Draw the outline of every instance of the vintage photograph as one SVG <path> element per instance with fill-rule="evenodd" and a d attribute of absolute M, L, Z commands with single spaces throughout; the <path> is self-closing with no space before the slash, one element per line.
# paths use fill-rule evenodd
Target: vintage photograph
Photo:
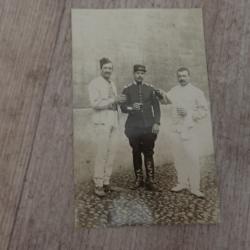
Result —
<path fill-rule="evenodd" d="M 74 173 L 75 189 L 75 226 L 79 228 L 113 227 L 115 226 L 214 223 L 219 222 L 219 203 L 212 129 L 208 80 L 203 27 L 202 9 L 72 9 L 73 102 Z"/>

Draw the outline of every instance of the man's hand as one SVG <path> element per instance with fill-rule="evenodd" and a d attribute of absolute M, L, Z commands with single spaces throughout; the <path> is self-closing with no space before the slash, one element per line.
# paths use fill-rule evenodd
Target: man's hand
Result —
<path fill-rule="evenodd" d="M 159 89 L 155 89 L 155 94 L 160 100 L 164 98 L 164 94 L 163 91 L 162 91 Z"/>
<path fill-rule="evenodd" d="M 127 99 L 126 95 L 118 95 L 120 96 L 116 96 L 115 99 L 115 103 L 123 103 L 127 101 Z"/>
<path fill-rule="evenodd" d="M 142 103 L 134 103 L 132 107 L 133 107 L 133 110 L 138 111 L 140 111 L 142 107 Z"/>
<path fill-rule="evenodd" d="M 160 89 L 155 89 L 155 94 L 158 98 L 162 104 L 164 104 L 169 105 L 167 104 L 172 104 L 172 103 L 169 98 L 168 99 L 167 93 Z"/>
<path fill-rule="evenodd" d="M 160 125 L 156 123 L 155 123 L 152 128 L 152 133 L 157 134 L 159 133 L 159 129 Z"/>

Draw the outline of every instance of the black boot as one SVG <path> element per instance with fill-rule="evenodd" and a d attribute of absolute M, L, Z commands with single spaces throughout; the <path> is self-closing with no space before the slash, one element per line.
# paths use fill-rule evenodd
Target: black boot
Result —
<path fill-rule="evenodd" d="M 133 161 L 134 171 L 136 179 L 134 184 L 132 188 L 132 190 L 135 190 L 140 188 L 144 186 L 143 172 L 142 165 L 142 157 L 140 149 L 136 148 L 137 149 L 133 149 Z"/>
<path fill-rule="evenodd" d="M 152 158 L 148 159 L 146 159 L 145 162 L 146 173 L 147 177 L 145 185 L 146 190 L 151 191 L 160 191 L 159 188 L 157 188 L 154 182 L 154 162 Z"/>
<path fill-rule="evenodd" d="M 144 186 L 144 184 L 143 173 L 141 169 L 138 169 L 136 172 L 136 179 L 134 184 L 132 188 L 132 190 L 135 190 L 140 188 Z"/>
<path fill-rule="evenodd" d="M 106 184 L 108 185 L 104 185 L 103 188 L 105 192 L 105 193 L 109 193 L 113 191 L 113 190 L 110 185 L 111 184 Z"/>
<path fill-rule="evenodd" d="M 136 190 L 144 186 L 144 181 L 142 180 L 136 180 L 132 188 L 130 189 L 135 190 Z"/>
<path fill-rule="evenodd" d="M 147 179 L 145 185 L 146 190 L 154 192 L 160 192 L 161 191 L 155 184 L 153 180 L 149 179 Z"/>

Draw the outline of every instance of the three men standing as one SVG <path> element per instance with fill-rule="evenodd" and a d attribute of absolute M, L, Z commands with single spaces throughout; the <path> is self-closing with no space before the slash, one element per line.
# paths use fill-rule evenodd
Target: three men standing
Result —
<path fill-rule="evenodd" d="M 122 92 L 126 97 L 126 102 L 121 104 L 121 111 L 129 114 L 125 126 L 125 133 L 129 140 L 129 143 L 132 148 L 133 162 L 136 179 L 134 189 L 140 188 L 145 185 L 148 190 L 155 191 L 157 190 L 154 183 L 154 160 L 153 158 L 155 141 L 159 132 L 160 118 L 160 106 L 153 87 L 144 82 L 144 76 L 147 68 L 143 65 L 134 65 L 134 81 L 126 86 Z M 142 153 L 144 156 L 144 163 L 146 171 L 146 180 L 144 184 L 144 177 L 142 165 Z"/>
<path fill-rule="evenodd" d="M 125 126 L 125 135 L 129 138 L 129 143 L 132 149 L 133 163 L 136 180 L 133 189 L 137 189 L 144 186 L 148 190 L 153 191 L 157 191 L 154 181 L 154 160 L 153 156 L 155 143 L 159 130 L 161 114 L 159 100 L 165 104 L 172 104 L 173 110 L 172 136 L 173 140 L 172 149 L 174 156 L 175 167 L 177 171 L 178 185 L 171 190 L 177 192 L 183 189 L 188 188 L 195 195 L 199 197 L 205 196 L 200 191 L 200 172 L 199 155 L 196 140 L 196 126 L 198 122 L 204 118 L 207 114 L 208 109 L 206 100 L 202 91 L 191 84 L 189 69 L 185 68 L 178 69 L 177 74 L 179 85 L 174 87 L 167 93 L 161 90 L 157 90 L 151 85 L 144 82 L 144 78 L 147 68 L 143 65 L 134 65 L 133 71 L 134 75 L 134 81 L 123 88 L 122 95 L 118 96 L 115 84 L 111 80 L 111 76 L 113 69 L 112 63 L 107 57 L 100 60 L 101 75 L 90 82 L 89 87 L 90 102 L 93 109 L 93 120 L 95 133 L 100 143 L 97 143 L 97 154 L 95 160 L 94 171 L 95 193 L 99 196 L 105 196 L 106 192 L 111 191 L 110 184 L 110 179 L 112 172 L 112 167 L 116 150 L 118 121 L 118 105 L 120 105 L 122 112 L 128 114 Z M 144 162 L 146 173 L 146 179 L 144 179 L 142 154 L 144 157 Z"/>

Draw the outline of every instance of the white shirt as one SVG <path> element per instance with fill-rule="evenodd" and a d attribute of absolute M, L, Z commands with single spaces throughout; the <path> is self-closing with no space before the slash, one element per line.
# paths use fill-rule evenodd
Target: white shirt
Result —
<path fill-rule="evenodd" d="M 112 126 L 116 127 L 118 122 L 118 114 L 117 110 L 111 109 L 117 105 L 114 104 L 115 100 L 116 99 L 114 99 L 117 94 L 117 90 L 115 85 L 111 80 L 110 82 L 105 79 L 101 76 L 99 76 L 90 82 L 88 86 L 89 95 L 91 107 L 93 108 L 93 114 L 92 118 L 94 123 L 97 124 L 103 124 Z"/>
<path fill-rule="evenodd" d="M 183 139 L 188 139 L 191 135 L 193 129 L 198 121 L 206 117 L 208 111 L 208 107 L 207 102 L 203 93 L 200 89 L 194 86 L 190 82 L 184 86 L 178 85 L 172 88 L 169 92 L 165 93 L 165 97 L 166 97 L 171 101 L 172 105 L 173 122 L 172 127 L 172 131 L 180 134 Z M 184 108 L 188 114 L 184 117 L 179 115 L 176 110 L 177 107 Z"/>

